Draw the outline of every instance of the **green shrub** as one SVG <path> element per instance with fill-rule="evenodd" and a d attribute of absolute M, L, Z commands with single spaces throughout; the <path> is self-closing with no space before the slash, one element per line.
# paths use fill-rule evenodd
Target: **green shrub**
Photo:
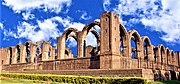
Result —
<path fill-rule="evenodd" d="M 1 76 L 12 78 L 26 79 L 33 80 L 48 81 L 63 83 L 67 83 L 80 84 L 146 84 L 147 82 L 147 80 L 139 77 L 99 77 L 83 76 L 76 76 L 60 75 L 44 74 L 30 74 L 14 73 L 1 73 Z"/>

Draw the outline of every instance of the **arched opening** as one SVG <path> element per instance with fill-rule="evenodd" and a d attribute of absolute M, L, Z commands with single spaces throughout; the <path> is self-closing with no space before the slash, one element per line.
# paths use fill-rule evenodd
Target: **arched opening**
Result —
<path fill-rule="evenodd" d="M 99 35 L 94 29 L 93 31 L 91 31 L 86 35 L 86 39 L 84 41 L 84 50 L 83 48 L 84 52 L 84 57 L 89 55 L 92 56 L 97 56 L 95 55 L 99 54 L 99 45 L 98 44 L 99 38 L 98 34 Z M 90 49 L 87 47 L 91 46 L 93 48 L 89 51 L 88 49 Z"/>
<path fill-rule="evenodd" d="M 79 46 L 79 53 L 81 57 L 85 57 L 88 53 L 89 54 L 91 53 L 87 52 L 89 50 L 86 50 L 87 46 L 91 46 L 95 48 L 93 50 L 95 51 L 90 52 L 93 54 L 91 55 L 97 56 L 100 52 L 99 53 L 100 45 L 100 37 L 97 31 L 99 31 L 94 29 L 98 29 L 94 26 L 99 26 L 100 28 L 100 22 L 94 21 L 90 23 L 86 25 L 83 29 L 81 33 L 81 35 L 80 39 L 81 37 L 80 44 L 81 45 L 83 46 Z"/>
<path fill-rule="evenodd" d="M 177 80 L 176 73 L 174 70 L 170 70 L 171 78 L 171 80 Z"/>
<path fill-rule="evenodd" d="M 9 64 L 12 64 L 12 48 L 10 46 L 9 51 L 10 57 L 9 61 Z"/>
<path fill-rule="evenodd" d="M 130 50 L 129 54 L 131 54 L 131 57 L 132 59 L 136 59 L 140 58 L 142 50 L 141 52 L 140 48 L 141 50 L 141 41 L 140 36 L 136 30 L 130 30 L 129 32 L 128 30 L 129 36 L 129 40 L 130 44 L 129 48 L 130 46 Z"/>
<path fill-rule="evenodd" d="M 56 47 L 55 52 L 55 58 L 54 58 L 56 61 L 57 57 L 58 49 Z"/>
<path fill-rule="evenodd" d="M 166 54 L 166 64 L 169 64 L 170 60 L 170 53 L 169 49 L 165 50 L 167 51 Z"/>
<path fill-rule="evenodd" d="M 64 59 L 65 57 L 65 53 L 66 47 L 68 47 L 69 46 L 71 48 L 70 46 L 72 46 L 76 47 L 77 46 L 77 48 L 74 48 L 72 47 L 74 52 L 75 50 L 76 52 L 74 53 L 77 53 L 77 49 L 78 47 L 77 42 L 78 31 L 79 32 L 77 29 L 73 28 L 69 28 L 66 30 L 65 31 L 61 37 L 58 37 L 58 44 L 61 46 L 57 46 L 58 48 L 58 59 Z M 75 38 L 75 42 L 74 40 Z"/>
<path fill-rule="evenodd" d="M 66 44 L 65 53 L 64 51 L 65 57 L 66 58 L 76 58 L 77 56 L 77 39 L 74 37 L 67 37 Z M 73 52 L 72 53 L 72 51 L 73 51 Z"/>
<path fill-rule="evenodd" d="M 136 42 L 135 39 L 131 39 L 131 44 L 132 54 L 131 55 L 132 59 L 136 59 L 137 57 L 136 53 L 137 53 L 136 49 L 137 50 Z"/>
<path fill-rule="evenodd" d="M 155 64 L 157 61 L 157 55 L 158 51 L 157 53 L 158 49 L 159 48 L 153 48 L 153 53 L 154 57 L 153 55 L 154 59 Z"/>
<path fill-rule="evenodd" d="M 40 58 L 39 58 L 41 51 L 40 53 L 40 48 L 38 48 L 40 47 L 36 48 L 36 57 L 34 59 L 34 63 L 40 61 Z"/>
<path fill-rule="evenodd" d="M 143 43 L 144 51 L 144 60 L 148 60 L 148 53 L 147 42 L 144 41 Z"/>
<path fill-rule="evenodd" d="M 17 52 L 17 63 L 21 62 L 20 61 L 20 46 L 18 45 L 16 46 Z"/>
<path fill-rule="evenodd" d="M 30 62 L 30 44 L 28 42 L 25 44 L 26 48 L 26 57 L 25 60 L 26 58 L 26 63 Z"/>
<path fill-rule="evenodd" d="M 49 45 L 50 46 L 48 52 L 48 57 L 49 59 L 52 55 L 51 50 L 52 52 L 52 47 Z"/>
<path fill-rule="evenodd" d="M 160 53 L 161 57 L 160 55 L 161 59 L 161 64 L 164 64 L 165 62 L 164 58 L 165 59 L 164 55 L 165 57 L 165 50 L 163 46 L 162 45 L 160 49 Z"/>
<path fill-rule="evenodd" d="M 141 37 L 143 48 L 144 60 L 150 60 L 148 59 L 152 57 L 148 57 L 152 55 L 152 51 L 153 51 L 155 50 L 152 50 L 151 45 L 150 39 L 146 36 L 143 36 Z"/>

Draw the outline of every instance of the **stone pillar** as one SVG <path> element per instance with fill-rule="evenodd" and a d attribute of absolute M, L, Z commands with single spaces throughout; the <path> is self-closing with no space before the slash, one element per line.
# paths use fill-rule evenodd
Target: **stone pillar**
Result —
<path fill-rule="evenodd" d="M 154 60 L 153 47 L 155 46 L 151 45 L 149 46 L 148 47 L 148 61 L 153 61 Z"/>
<path fill-rule="evenodd" d="M 42 61 L 47 60 L 48 60 L 49 57 L 48 54 L 50 51 L 50 44 L 52 43 L 48 42 L 43 42 L 42 45 Z"/>
<path fill-rule="evenodd" d="M 25 61 L 26 55 L 26 46 L 21 44 L 19 44 L 20 50 L 20 63 L 26 63 L 26 59 Z"/>
<path fill-rule="evenodd" d="M 78 47 L 77 51 L 78 50 L 77 56 L 78 58 L 86 56 L 82 53 L 84 53 L 84 44 L 83 44 L 85 39 L 83 39 L 82 35 L 83 37 L 82 33 L 83 34 L 82 32 L 78 32 L 78 37 L 77 41 L 78 39 L 77 46 L 78 44 L 77 48 Z"/>
<path fill-rule="evenodd" d="M 58 52 L 57 56 L 58 54 L 57 59 L 64 59 L 64 57 L 65 47 L 62 47 L 62 43 L 63 39 L 62 41 L 63 38 L 61 37 L 57 37 L 58 43 L 57 47 L 58 51 Z M 65 39 L 65 38 L 64 37 L 64 39 Z M 64 43 L 65 43 L 65 42 L 64 41 Z"/>
<path fill-rule="evenodd" d="M 9 48 L 5 48 L 5 54 L 4 52 L 5 59 L 3 64 L 9 64 L 10 62 L 10 61 Z M 1 51 L 0 53 L 2 53 Z M 2 56 L 1 54 L 0 56 Z"/>
<path fill-rule="evenodd" d="M 16 64 L 17 62 L 17 54 L 16 56 L 17 53 L 16 52 L 17 50 L 15 46 L 11 46 L 12 50 L 12 64 Z"/>
<path fill-rule="evenodd" d="M 157 68 L 160 69 L 161 69 L 161 61 L 160 48 L 158 47 L 156 47 L 156 51 L 154 52 L 156 52 L 156 56 Z"/>
<path fill-rule="evenodd" d="M 120 35 L 119 26 L 119 16 L 111 12 L 106 12 L 102 14 L 101 13 L 100 22 L 101 28 L 100 43 L 101 41 L 100 48 L 100 69 L 119 69 L 120 67 L 120 48 L 119 50 L 120 43 L 119 39 Z"/>
<path fill-rule="evenodd" d="M 178 54 L 178 65 L 180 68 L 180 52 L 176 53 Z"/>
<path fill-rule="evenodd" d="M 33 63 L 34 63 L 36 55 L 36 50 L 38 45 L 31 43 L 30 46 L 30 54 L 31 58 L 30 56 L 30 62 Z"/>
<path fill-rule="evenodd" d="M 178 66 L 178 56 L 179 52 L 175 52 L 175 66 Z"/>

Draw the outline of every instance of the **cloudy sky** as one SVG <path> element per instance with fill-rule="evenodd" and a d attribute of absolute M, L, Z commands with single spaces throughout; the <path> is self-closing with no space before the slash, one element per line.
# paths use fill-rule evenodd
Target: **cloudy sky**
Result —
<path fill-rule="evenodd" d="M 0 39 L 1 37 L 0 43 L 0 47 L 5 47 L 14 46 L 17 44 L 24 44 L 25 41 L 30 40 L 34 42 L 41 41 L 51 41 L 53 46 L 57 45 L 56 37 L 62 35 L 63 31 L 70 27 L 78 28 L 78 30 L 82 30 L 85 24 L 95 20 L 99 20 L 100 14 L 106 11 L 112 11 L 120 15 L 120 20 L 125 26 L 129 30 L 134 29 L 138 31 L 141 36 L 148 35 L 152 43 L 156 46 L 161 43 L 165 46 L 176 51 L 180 51 L 180 16 L 179 18 L 180 12 L 180 0 L 1 0 L 0 15 L 0 33 L 1 31 Z M 96 46 L 96 40 L 90 32 L 86 38 L 87 40 L 87 45 L 91 45 Z M 72 38 L 68 38 L 66 45 L 70 47 L 71 49 L 76 50 L 77 42 Z M 99 27 L 93 27 L 98 31 L 99 31 Z"/>

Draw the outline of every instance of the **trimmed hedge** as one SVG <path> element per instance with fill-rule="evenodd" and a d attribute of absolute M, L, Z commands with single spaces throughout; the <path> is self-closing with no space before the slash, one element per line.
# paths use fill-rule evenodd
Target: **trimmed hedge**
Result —
<path fill-rule="evenodd" d="M 12 78 L 26 79 L 33 80 L 49 81 L 62 83 L 66 83 L 81 84 L 147 84 L 147 80 L 139 77 L 100 77 L 84 76 L 74 76 L 64 75 L 60 75 L 44 74 L 30 74 L 14 73 L 1 73 L 1 76 Z"/>

